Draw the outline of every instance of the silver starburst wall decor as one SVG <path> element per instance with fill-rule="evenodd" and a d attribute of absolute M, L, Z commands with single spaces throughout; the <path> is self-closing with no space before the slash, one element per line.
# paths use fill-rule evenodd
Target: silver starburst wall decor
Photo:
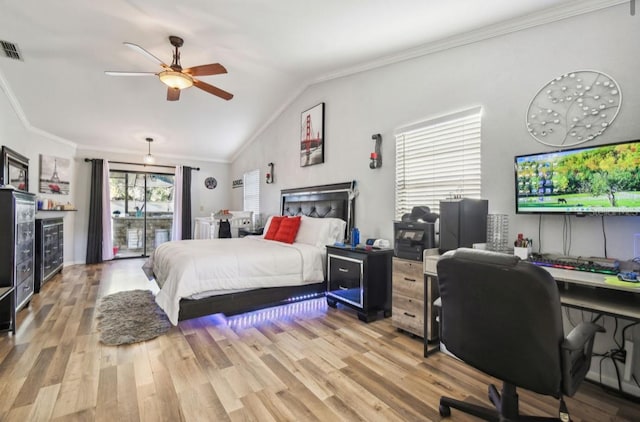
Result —
<path fill-rule="evenodd" d="M 622 94 L 618 83 L 610 76 L 601 72 L 592 70 L 581 70 L 564 74 L 555 78 L 541 88 L 531 101 L 527 110 L 526 123 L 529 134 L 540 143 L 551 146 L 564 148 L 592 140 L 603 133 L 612 123 L 619 112 L 622 102 Z"/>

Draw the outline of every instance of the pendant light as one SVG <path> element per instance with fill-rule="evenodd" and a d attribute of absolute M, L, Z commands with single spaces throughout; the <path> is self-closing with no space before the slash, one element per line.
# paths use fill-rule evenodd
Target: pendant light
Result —
<path fill-rule="evenodd" d="M 155 157 L 153 156 L 152 155 L 150 151 L 150 146 L 153 141 L 153 138 L 148 137 L 145 139 L 148 144 L 148 154 L 144 156 L 143 160 L 145 164 L 153 164 L 155 161 Z"/>

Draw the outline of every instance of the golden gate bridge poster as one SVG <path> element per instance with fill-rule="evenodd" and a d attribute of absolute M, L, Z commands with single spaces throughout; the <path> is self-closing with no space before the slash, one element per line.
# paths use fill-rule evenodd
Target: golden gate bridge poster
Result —
<path fill-rule="evenodd" d="M 324 163 L 324 103 L 321 103 L 303 112 L 301 116 L 300 162 L 301 167 Z"/>

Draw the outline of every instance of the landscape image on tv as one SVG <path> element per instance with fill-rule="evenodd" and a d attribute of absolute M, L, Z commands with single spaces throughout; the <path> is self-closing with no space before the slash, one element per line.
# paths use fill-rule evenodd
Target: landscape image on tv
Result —
<path fill-rule="evenodd" d="M 516 185 L 516 213 L 555 213 L 640 215 L 640 141 L 605 145 L 515 157 Z"/>

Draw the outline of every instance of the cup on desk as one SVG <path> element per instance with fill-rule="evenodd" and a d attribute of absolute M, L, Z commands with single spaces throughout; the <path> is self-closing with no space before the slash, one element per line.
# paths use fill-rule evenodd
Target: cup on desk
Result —
<path fill-rule="evenodd" d="M 531 247 L 516 247 L 518 246 L 514 247 L 514 255 L 524 260 L 526 260 L 531 253 L 532 251 Z"/>

